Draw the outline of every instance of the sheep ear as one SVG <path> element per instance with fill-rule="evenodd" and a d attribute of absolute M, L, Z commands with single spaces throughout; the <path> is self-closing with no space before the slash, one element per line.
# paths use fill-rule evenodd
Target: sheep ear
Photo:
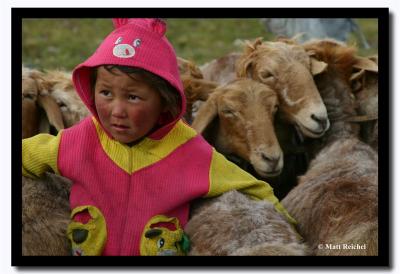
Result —
<path fill-rule="evenodd" d="M 58 131 L 65 128 L 64 127 L 64 126 L 62 114 L 59 106 L 55 100 L 49 95 L 39 95 L 38 98 L 38 103 L 45 111 L 48 118 L 50 124 L 54 126 L 57 130 Z"/>
<path fill-rule="evenodd" d="M 244 54 L 249 54 L 257 49 L 257 47 L 261 45 L 262 43 L 263 38 L 262 37 L 258 37 L 252 42 L 247 40 L 245 41 Z"/>
<path fill-rule="evenodd" d="M 218 95 L 215 93 L 211 94 L 208 99 L 200 108 L 192 124 L 192 126 L 198 133 L 202 134 L 203 132 L 212 121 L 216 118 L 218 111 L 217 105 L 217 101 Z"/>
<path fill-rule="evenodd" d="M 245 46 L 243 54 L 236 64 L 236 71 L 237 77 L 249 77 L 251 78 L 252 71 L 252 67 L 254 56 L 252 56 L 253 52 L 257 49 L 258 46 L 262 45 L 262 39 L 263 38 L 259 37 L 254 42 L 246 41 L 246 46 Z"/>
<path fill-rule="evenodd" d="M 352 74 L 350 78 L 350 81 L 356 81 L 360 79 L 365 75 L 365 71 L 366 70 L 363 69 L 359 70 L 359 71 Z"/>
<path fill-rule="evenodd" d="M 243 56 L 237 61 L 236 66 L 236 74 L 238 78 L 242 78 L 244 77 L 251 78 L 253 67 L 253 57 L 249 56 Z"/>
<path fill-rule="evenodd" d="M 378 73 L 378 65 L 373 61 L 368 58 L 362 57 L 357 56 L 355 64 L 353 66 L 354 68 L 364 70 Z"/>
<path fill-rule="evenodd" d="M 216 82 L 209 81 L 207 80 L 194 78 L 190 76 L 184 75 L 182 75 L 181 78 L 184 88 L 185 93 L 189 101 L 193 102 L 199 100 L 206 101 L 211 93 L 213 93 L 215 89 L 218 85 Z"/>
<path fill-rule="evenodd" d="M 310 57 L 311 61 L 311 71 L 312 75 L 316 75 L 321 73 L 325 71 L 327 68 L 328 64 L 322 61 L 319 61 L 316 59 L 312 57 Z"/>

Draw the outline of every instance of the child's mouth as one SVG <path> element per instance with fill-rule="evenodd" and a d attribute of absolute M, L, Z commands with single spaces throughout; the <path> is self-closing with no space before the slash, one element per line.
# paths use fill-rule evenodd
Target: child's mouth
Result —
<path fill-rule="evenodd" d="M 114 124 L 110 125 L 117 131 L 124 131 L 128 129 L 129 127 L 124 125 Z"/>

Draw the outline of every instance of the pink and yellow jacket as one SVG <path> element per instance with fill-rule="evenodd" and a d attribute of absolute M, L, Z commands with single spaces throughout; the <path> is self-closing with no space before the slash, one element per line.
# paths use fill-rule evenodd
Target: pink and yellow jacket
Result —
<path fill-rule="evenodd" d="M 42 134 L 22 141 L 22 171 L 24 176 L 37 177 L 49 170 L 73 180 L 70 198 L 71 209 L 79 212 L 88 208 L 92 216 L 96 214 L 101 216 L 99 222 L 105 222 L 105 235 L 100 236 L 99 246 L 91 249 L 102 250 L 99 255 L 139 255 L 141 240 L 144 228 L 151 218 L 157 215 L 163 215 L 177 218 L 183 228 L 188 221 L 190 201 L 200 197 L 213 197 L 230 190 L 236 189 L 256 199 L 264 199 L 273 203 L 278 211 L 286 215 L 290 221 L 294 221 L 274 196 L 272 188 L 265 182 L 259 181 L 227 160 L 190 127 L 182 121 L 178 122 L 169 133 L 159 140 L 146 138 L 137 145 L 130 147 L 111 139 L 94 118 L 87 118 L 75 126 L 59 132 L 57 136 Z"/>
<path fill-rule="evenodd" d="M 117 29 L 109 35 L 92 57 L 75 69 L 73 74 L 75 87 L 81 98 L 93 115 L 85 119 L 73 127 L 60 131 L 57 136 L 42 134 L 22 140 L 22 171 L 24 176 L 37 177 L 50 170 L 73 181 L 70 197 L 72 221 L 68 230 L 68 237 L 72 240 L 73 255 L 151 255 L 151 242 L 154 231 L 149 231 L 158 223 L 175 224 L 170 230 L 181 231 L 188 220 L 191 200 L 202 197 L 213 197 L 234 189 L 238 190 L 255 199 L 268 200 L 293 223 L 295 222 L 281 205 L 268 184 L 255 178 L 227 160 L 190 127 L 181 120 L 185 110 L 185 97 L 180 79 L 174 51 L 163 35 L 165 30 L 158 20 L 136 19 L 130 23 L 125 20 L 119 21 Z M 90 75 L 92 68 L 104 64 L 115 64 L 141 67 L 162 77 L 171 83 L 182 97 L 181 113 L 170 121 L 131 147 L 114 140 L 100 124 L 91 94 Z M 158 241 L 157 248 L 167 243 Z M 160 56 L 160 52 L 164 52 L 166 56 Z M 133 51 L 131 45 L 137 45 Z M 119 51 L 122 46 L 126 51 Z M 129 53 L 128 57 L 120 55 Z"/>

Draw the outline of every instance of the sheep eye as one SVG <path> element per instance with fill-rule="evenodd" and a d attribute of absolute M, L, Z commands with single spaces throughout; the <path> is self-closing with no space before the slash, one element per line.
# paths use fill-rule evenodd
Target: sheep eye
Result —
<path fill-rule="evenodd" d="M 23 99 L 27 99 L 34 100 L 36 99 L 36 96 L 33 94 L 29 93 L 27 94 L 23 94 Z"/>
<path fill-rule="evenodd" d="M 267 80 L 272 79 L 273 77 L 273 75 L 268 71 L 263 71 L 260 75 L 262 79 Z"/>
<path fill-rule="evenodd" d="M 162 248 L 164 246 L 165 242 L 166 241 L 162 238 L 160 238 L 157 243 L 158 248 Z"/>
<path fill-rule="evenodd" d="M 221 111 L 224 115 L 229 116 L 235 116 L 235 112 L 233 110 L 229 109 L 224 109 Z"/>

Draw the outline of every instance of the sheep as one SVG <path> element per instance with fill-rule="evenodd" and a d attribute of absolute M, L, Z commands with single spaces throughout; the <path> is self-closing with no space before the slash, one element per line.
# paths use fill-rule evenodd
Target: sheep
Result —
<path fill-rule="evenodd" d="M 326 64 L 308 56 L 304 49 L 291 40 L 262 43 L 259 38 L 253 43 L 247 42 L 242 54 L 231 53 L 201 66 L 202 72 L 206 80 L 214 80 L 221 84 L 237 77 L 248 77 L 264 83 L 277 92 L 279 100 L 279 109 L 274 122 L 276 133 L 284 154 L 284 165 L 282 173 L 270 174 L 266 177 L 258 173 L 248 161 L 236 154 L 224 155 L 243 169 L 249 172 L 258 178 L 267 180 L 275 190 L 278 198 L 282 198 L 294 185 L 298 174 L 305 172 L 308 159 L 304 149 L 298 147 L 301 142 L 297 127 L 309 136 L 320 138 L 329 127 L 325 107 L 316 88 L 311 75 L 321 73 L 326 68 Z M 312 128 L 320 133 L 311 133 L 303 125 Z M 264 80 L 260 75 L 267 76 Z M 296 128 L 290 124 L 297 124 Z M 286 74 L 290 74 L 290 80 Z M 296 105 L 293 101 L 298 102 Z"/>
<path fill-rule="evenodd" d="M 222 84 L 226 84 L 236 79 L 236 62 L 240 59 L 241 55 L 240 53 L 233 52 L 211 61 L 201 66 L 200 65 L 200 69 L 204 79 Z"/>
<path fill-rule="evenodd" d="M 61 113 L 55 101 L 46 90 L 49 88 L 42 72 L 22 66 L 22 138 L 27 138 L 42 132 L 49 132 L 49 123 L 59 130 L 64 128 L 64 126 Z M 40 109 L 43 108 L 47 116 L 44 119 Z"/>
<path fill-rule="evenodd" d="M 312 76 L 323 72 L 326 68 L 326 64 L 322 62 L 310 57 L 301 46 L 292 41 L 287 40 L 283 41 L 267 42 L 263 43 L 261 38 L 252 43 L 248 42 L 241 57 L 236 64 L 237 77 L 248 77 L 261 82 L 267 85 L 277 92 L 279 99 L 279 104 L 280 112 L 288 122 L 296 125 L 301 131 L 305 135 L 312 138 L 318 138 L 322 136 L 329 127 L 329 122 L 326 109 L 315 85 Z"/>
<path fill-rule="evenodd" d="M 186 98 L 186 112 L 183 118 L 190 124 L 191 124 L 198 110 L 199 105 L 207 99 L 210 93 L 212 93 L 218 85 L 216 82 L 210 81 L 204 79 L 202 73 L 195 63 L 180 57 L 177 57 L 180 75 L 183 85 Z"/>
<path fill-rule="evenodd" d="M 328 71 L 319 75 L 315 76 L 315 81 L 321 96 L 328 110 L 329 120 L 334 122 L 334 127 L 332 124 L 329 134 L 320 138 L 319 143 L 312 140 L 308 140 L 306 145 L 310 151 L 311 157 L 316 155 L 317 152 L 329 142 L 340 137 L 344 138 L 349 136 L 360 137 L 360 125 L 356 122 L 364 117 L 359 115 L 360 103 L 360 99 L 356 99 L 353 93 L 354 85 L 352 78 L 354 76 L 353 71 L 360 68 L 365 69 L 378 70 L 377 65 L 372 61 L 367 58 L 357 56 L 355 48 L 347 46 L 343 43 L 331 39 L 313 40 L 302 45 L 308 53 L 319 60 L 329 63 L 330 67 Z M 371 112 L 377 111 L 377 101 L 365 107 L 371 109 Z M 373 100 L 378 100 L 376 96 Z"/>
<path fill-rule="evenodd" d="M 325 147 L 310 164 L 309 169 L 306 174 L 300 177 L 298 185 L 290 191 L 282 201 L 283 205 L 298 222 L 298 230 L 308 243 L 314 255 L 378 255 L 378 222 L 377 218 L 378 212 L 378 170 L 377 166 L 378 160 L 376 152 L 370 147 L 356 138 L 341 138 Z M 345 249 L 345 245 L 356 245 L 359 244 L 364 249 Z M 339 246 L 339 249 L 329 249 L 324 245 Z M 319 245 L 323 245 L 321 250 Z"/>
<path fill-rule="evenodd" d="M 34 180 L 22 177 L 22 251 L 22 255 L 70 255 L 69 241 L 66 236 L 66 229 L 69 222 L 69 204 L 68 200 L 70 183 L 66 178 L 49 173 L 43 178 Z M 23 131 L 22 138 L 27 138 L 40 133 L 50 133 L 50 123 L 58 130 L 72 126 L 88 115 L 88 111 L 74 90 L 70 74 L 62 71 L 52 71 L 42 72 L 22 67 L 22 127 Z M 46 111 L 47 117 L 41 117 L 40 107 Z"/>
<path fill-rule="evenodd" d="M 50 133 L 50 125 L 54 126 L 57 131 L 75 124 L 87 116 L 89 112 L 75 92 L 72 82 L 71 74 L 66 72 L 58 71 L 48 71 L 44 73 L 37 70 L 27 68 L 22 65 L 22 138 L 27 138 L 40 133 Z M 46 116 L 40 110 L 44 109 Z"/>
<path fill-rule="evenodd" d="M 193 256 L 203 255 L 226 256 L 276 256 L 281 255 L 300 256 L 309 254 L 308 248 L 304 243 L 291 224 L 289 224 L 285 217 L 276 211 L 272 203 L 265 201 L 258 201 L 252 200 L 245 195 L 237 191 L 233 190 L 222 195 L 202 202 L 197 208 L 192 210 L 192 215 L 185 227 L 185 231 L 189 236 L 191 243 L 191 249 L 188 255 Z"/>
<path fill-rule="evenodd" d="M 32 179 L 22 176 L 22 256 L 29 256 L 39 255 L 46 256 L 64 256 L 71 255 L 71 250 L 69 240 L 67 239 L 66 232 L 70 218 L 69 195 L 71 183 L 68 179 L 51 173 L 46 173 L 45 177 L 38 179 Z"/>
<path fill-rule="evenodd" d="M 275 134 L 273 124 L 274 116 L 278 107 L 278 101 L 276 93 L 267 86 L 250 79 L 242 78 L 217 88 L 209 97 L 207 101 L 201 106 L 193 122 L 192 126 L 195 130 L 203 135 L 203 137 L 221 153 L 225 155 L 235 154 L 244 159 L 252 164 L 258 174 L 262 176 L 273 176 L 280 173 L 283 166 L 283 161 L 282 152 Z"/>
<path fill-rule="evenodd" d="M 378 157 L 376 153 L 371 147 L 359 140 L 359 125 L 352 123 L 347 119 L 356 115 L 356 102 L 351 90 L 350 78 L 353 66 L 357 61 L 354 49 L 330 40 L 318 40 L 304 44 L 305 49 L 318 59 L 328 63 L 328 68 L 324 73 L 315 77 L 316 84 L 327 108 L 331 126 L 325 135 L 320 140 L 311 140 L 309 146 L 312 155 L 316 155 L 311 162 L 307 171 L 304 175 L 299 177 L 298 185 L 290 191 L 282 201 L 283 205 L 298 222 L 298 231 L 306 240 L 314 255 L 377 255 L 378 233 L 378 203 L 377 199 L 378 185 Z M 348 249 L 353 246 L 360 249 Z"/>
<path fill-rule="evenodd" d="M 353 73 L 350 79 L 352 83 L 353 93 L 354 91 L 358 104 L 358 108 L 357 110 L 359 115 L 365 116 L 365 121 L 361 125 L 361 139 L 373 147 L 378 152 L 378 65 L 378 56 L 372 56 L 368 58 L 358 58 L 354 68 L 360 71 Z M 366 61 L 368 60 L 372 61 L 373 63 Z"/>
<path fill-rule="evenodd" d="M 50 94 L 56 101 L 61 111 L 65 127 L 68 128 L 74 125 L 89 115 L 89 111 L 81 100 L 74 88 L 72 80 L 72 73 L 58 70 L 53 70 L 45 72 L 45 80 L 50 87 Z"/>

